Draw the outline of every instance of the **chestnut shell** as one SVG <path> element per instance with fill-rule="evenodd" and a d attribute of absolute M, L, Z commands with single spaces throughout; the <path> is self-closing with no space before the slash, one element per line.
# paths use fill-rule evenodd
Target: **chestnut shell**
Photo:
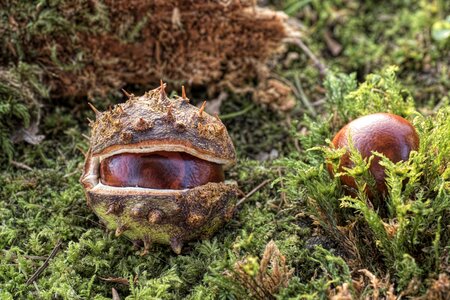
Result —
<path fill-rule="evenodd" d="M 394 162 L 405 161 L 409 159 L 410 152 L 419 148 L 419 137 L 415 129 L 409 121 L 397 115 L 388 113 L 377 113 L 375 114 L 367 115 L 354 120 L 342 128 L 334 137 L 332 143 L 335 148 L 341 148 L 348 147 L 350 136 L 354 146 L 361 154 L 363 158 L 367 158 L 371 156 L 373 151 L 381 153 Z M 379 164 L 380 158 L 374 156 L 369 169 L 375 180 L 377 193 L 382 195 L 387 192 L 384 167 Z M 354 167 L 348 151 L 341 158 L 339 167 L 339 171 L 342 172 L 344 167 L 349 168 Z M 346 175 L 340 177 L 342 183 L 351 188 L 356 189 L 357 187 L 354 178 Z M 368 195 L 371 199 L 374 195 L 373 191 L 367 190 Z M 332 166 L 328 165 L 328 171 L 332 174 Z"/>
<path fill-rule="evenodd" d="M 200 158 L 222 164 L 226 167 L 233 165 L 236 160 L 235 150 L 232 142 L 224 125 L 219 118 L 211 116 L 205 112 L 189 103 L 189 99 L 180 97 L 169 98 L 162 87 L 148 92 L 139 98 L 133 95 L 124 103 L 118 104 L 108 111 L 96 114 L 96 120 L 92 125 L 90 144 L 92 155 L 104 156 L 116 152 L 129 152 L 128 149 L 145 148 L 153 151 L 168 151 L 185 152 Z"/>
<path fill-rule="evenodd" d="M 230 183 L 208 183 L 202 186 L 170 193 L 155 193 L 150 195 L 144 191 L 122 192 L 118 189 L 113 193 L 100 192 L 94 189 L 86 192 L 89 205 L 109 229 L 116 231 L 116 236 L 123 234 L 134 241 L 142 241 L 145 248 L 143 254 L 147 253 L 152 243 L 165 244 L 170 245 L 174 252 L 180 254 L 185 241 L 197 238 L 208 238 L 221 226 L 232 218 L 234 212 L 236 197 L 239 191 L 236 184 Z"/>
<path fill-rule="evenodd" d="M 198 238 L 207 238 L 232 217 L 237 197 L 241 193 L 234 181 L 224 181 L 223 170 L 234 164 L 236 160 L 234 147 L 225 127 L 218 117 L 209 116 L 205 111 L 190 104 L 187 96 L 168 98 L 162 86 L 139 97 L 131 95 L 125 103 L 117 105 L 108 111 L 100 112 L 95 109 L 96 121 L 91 124 L 92 130 L 89 150 L 86 157 L 83 173 L 80 180 L 84 188 L 88 204 L 109 230 L 115 230 L 117 236 L 122 234 L 144 246 L 143 254 L 147 253 L 152 243 L 168 244 L 176 254 L 180 253 L 184 242 Z M 120 168 L 127 168 L 139 174 L 129 175 Z M 155 163 L 155 156 L 164 156 L 159 162 Z M 152 170 L 156 174 L 154 178 L 147 178 Z M 118 165 L 108 165 L 117 158 Z M 142 187 L 135 182 L 143 182 Z M 184 173 L 179 175 L 181 168 Z"/>

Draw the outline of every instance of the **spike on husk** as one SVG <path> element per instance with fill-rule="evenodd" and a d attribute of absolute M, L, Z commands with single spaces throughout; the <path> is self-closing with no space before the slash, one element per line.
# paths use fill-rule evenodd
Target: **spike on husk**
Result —
<path fill-rule="evenodd" d="M 165 90 L 165 85 L 162 79 L 160 81 L 160 99 L 166 99 L 167 96 Z"/>
<path fill-rule="evenodd" d="M 124 89 L 122 89 L 122 91 L 127 98 L 129 99 L 134 97 L 134 94 L 130 93 L 129 93 Z"/>
<path fill-rule="evenodd" d="M 182 99 L 188 102 L 189 102 L 189 99 L 187 97 L 185 87 L 186 86 L 182 85 Z"/>
<path fill-rule="evenodd" d="M 96 116 L 96 119 L 98 119 L 102 114 L 92 103 L 88 102 L 88 104 L 90 107 L 94 112 Z"/>
<path fill-rule="evenodd" d="M 206 105 L 206 101 L 205 100 L 202 104 L 202 105 L 199 110 L 198 115 L 200 117 L 204 116 L 203 115 L 203 113 L 205 109 Z"/>

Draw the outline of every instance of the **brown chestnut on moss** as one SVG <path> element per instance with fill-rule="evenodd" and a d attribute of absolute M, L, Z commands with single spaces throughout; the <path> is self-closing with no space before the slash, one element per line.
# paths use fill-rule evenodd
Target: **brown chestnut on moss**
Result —
<path fill-rule="evenodd" d="M 342 128 L 335 136 L 332 142 L 335 148 L 348 148 L 350 138 L 356 150 L 358 150 L 363 158 L 369 158 L 374 151 L 383 154 L 393 162 L 405 161 L 409 159 L 410 151 L 418 149 L 419 143 L 419 138 L 417 132 L 410 122 L 400 116 L 388 113 L 378 113 L 367 115 L 354 120 Z M 387 191 L 384 168 L 379 164 L 380 158 L 375 156 L 372 161 L 369 170 L 375 180 L 376 188 L 377 192 L 383 196 Z M 342 172 L 344 167 L 349 168 L 354 167 L 348 151 L 340 158 L 339 171 Z M 354 178 L 346 175 L 340 177 L 342 183 L 350 188 L 357 189 Z M 369 190 L 367 191 L 369 198 L 373 198 L 373 193 Z M 328 165 L 328 172 L 333 173 L 332 166 Z"/>
<path fill-rule="evenodd" d="M 219 118 L 208 115 L 204 110 L 204 104 L 200 109 L 190 104 L 183 89 L 181 97 L 169 98 L 164 91 L 164 86 L 161 82 L 161 87 L 138 97 L 130 94 L 127 102 L 117 105 L 108 111 L 100 112 L 93 108 L 96 114 L 96 121 L 91 124 L 92 130 L 89 149 L 80 181 L 84 186 L 88 204 L 109 229 L 115 230 L 117 236 L 122 234 L 143 245 L 145 254 L 152 243 L 167 244 L 179 255 L 184 242 L 196 238 L 208 237 L 232 217 L 237 196 L 240 193 L 235 182 L 225 180 L 224 170 L 235 163 L 235 149 L 224 125 Z"/>

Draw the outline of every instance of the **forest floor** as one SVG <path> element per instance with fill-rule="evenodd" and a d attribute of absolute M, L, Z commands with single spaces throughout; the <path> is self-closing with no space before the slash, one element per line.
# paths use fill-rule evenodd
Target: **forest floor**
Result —
<path fill-rule="evenodd" d="M 179 256 L 166 246 L 154 245 L 148 255 L 142 257 L 126 237 L 116 237 L 101 225 L 96 215 L 87 207 L 84 192 L 79 180 L 89 142 L 89 128 L 86 119 L 95 116 L 86 105 L 50 100 L 45 104 L 39 130 L 45 137 L 38 145 L 18 144 L 9 160 L 5 157 L 0 168 L 0 299 L 117 299 L 115 292 L 123 299 L 357 299 L 361 298 L 376 299 L 450 299 L 450 4 L 445 1 L 398 0 L 394 1 L 280 0 L 264 2 L 300 22 L 303 42 L 328 71 L 325 77 L 306 53 L 293 44 L 280 59 L 274 71 L 276 76 L 291 86 L 296 98 L 296 106 L 291 113 L 277 112 L 252 102 L 250 98 L 228 92 L 228 99 L 222 104 L 220 116 L 234 141 L 238 157 L 238 163 L 226 173 L 227 178 L 236 180 L 244 195 L 256 189 L 238 208 L 232 220 L 209 240 L 194 240 L 186 244 Z M 421 140 L 419 149 L 408 162 L 391 164 L 386 160 L 388 193 L 380 198 L 383 206 L 376 211 L 365 195 L 362 184 L 367 177 L 367 162 L 358 159 L 354 169 L 348 171 L 362 185 L 354 197 L 346 196 L 338 178 L 333 178 L 327 173 L 326 162 L 336 165 L 340 154 L 328 148 L 329 142 L 340 128 L 356 117 L 377 112 L 390 112 L 403 116 L 415 125 Z M 124 97 L 107 96 L 99 108 L 124 101 Z M 129 90 L 138 94 L 145 87 L 130 86 Z M 196 91 L 195 104 L 200 103 L 202 91 Z"/>

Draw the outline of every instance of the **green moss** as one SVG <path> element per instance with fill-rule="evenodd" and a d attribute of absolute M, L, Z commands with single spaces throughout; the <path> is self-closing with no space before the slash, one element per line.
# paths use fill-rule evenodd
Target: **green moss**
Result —
<path fill-rule="evenodd" d="M 450 209 L 448 178 L 447 174 L 450 136 L 449 109 L 444 107 L 433 116 L 425 117 L 415 112 L 413 99 L 396 80 L 391 67 L 379 74 L 367 76 L 367 81 L 361 84 L 354 90 L 346 90 L 347 94 L 341 92 L 343 86 L 348 86 L 348 77 L 331 75 L 328 80 L 329 95 L 332 105 L 328 106 L 329 113 L 339 117 L 335 123 L 326 123 L 324 132 L 332 132 L 356 116 L 382 111 L 391 112 L 405 116 L 409 115 L 418 131 L 421 141 L 420 148 L 408 161 L 395 164 L 383 157 L 381 163 L 386 169 L 389 192 L 387 197 L 381 200 L 387 208 L 387 212 L 383 214 L 383 209 L 375 210 L 366 195 L 366 185 L 370 185 L 371 177 L 367 170 L 371 160 L 364 160 L 355 149 L 351 157 L 356 166 L 342 173 L 355 178 L 359 190 L 355 197 L 345 196 L 339 182 L 339 178 L 332 179 L 324 166 L 325 162 L 332 164 L 336 171 L 340 156 L 346 151 L 316 147 L 306 152 L 306 156 L 314 156 L 314 160 L 304 162 L 295 157 L 281 161 L 288 169 L 286 177 L 288 194 L 292 197 L 300 195 L 305 197 L 307 209 L 324 233 L 335 240 L 347 253 L 350 259 L 348 263 L 355 269 L 375 269 L 382 278 L 389 273 L 398 291 L 404 290 L 412 280 L 416 280 L 420 286 L 420 293 L 426 290 L 426 279 L 433 278 L 445 270 L 440 263 L 440 257 L 447 252 L 449 236 L 440 229 L 448 225 L 448 216 Z M 315 122 L 308 122 L 311 131 L 316 131 L 318 127 Z M 324 144 L 329 136 L 322 136 L 322 142 L 316 139 L 317 145 Z M 311 139 L 305 138 L 306 145 L 311 145 Z M 340 80 L 344 84 L 338 85 L 336 80 Z M 318 151 L 319 155 L 309 153 Z"/>
<path fill-rule="evenodd" d="M 450 12 L 450 2 L 441 0 L 427 1 L 416 0 L 408 1 L 360 1 L 352 0 L 348 1 L 334 0 L 327 1 L 313 0 L 300 1 L 292 0 L 274 0 L 273 3 L 301 21 L 304 26 L 304 40 L 314 53 L 325 60 L 331 68 L 336 68 L 347 73 L 356 72 L 360 79 L 371 72 L 378 71 L 388 65 L 400 65 L 400 78 L 421 105 L 429 105 L 433 106 L 440 101 L 442 97 L 447 96 L 450 89 L 448 58 L 450 54 L 450 46 L 449 39 L 439 40 L 433 39 L 432 33 L 447 26 L 445 21 Z M 330 42 L 338 45 L 340 49 L 337 53 L 333 54 Z"/>
<path fill-rule="evenodd" d="M 4 154 L 0 159 L 0 163 L 4 163 L 8 160 L 12 160 L 14 152 L 13 144 L 13 140 L 21 141 L 24 139 L 31 143 L 33 138 L 27 138 L 21 130 L 27 130 L 39 123 L 41 114 L 40 109 L 41 109 L 40 98 L 48 95 L 47 90 L 40 81 L 40 68 L 22 63 L 21 63 L 16 67 L 0 68 L 0 149 Z"/>
<path fill-rule="evenodd" d="M 3 154 L 0 172 L 0 299 L 111 299 L 111 288 L 116 288 L 122 299 L 239 299 L 248 293 L 242 283 L 225 276 L 238 260 L 251 257 L 258 262 L 268 241 L 273 240 L 295 272 L 287 287 L 272 296 L 281 299 L 327 299 L 346 284 L 355 298 L 372 297 L 376 291 L 385 298 L 391 286 L 395 295 L 419 296 L 434 288 L 432 280 L 449 271 L 450 181 L 450 122 L 448 65 L 443 61 L 448 55 L 448 42 L 431 40 L 430 31 L 435 23 L 444 20 L 449 8 L 444 1 L 393 1 L 395 11 L 374 1 L 313 1 L 275 1 L 292 15 L 301 19 L 306 27 L 304 39 L 313 52 L 318 54 L 332 70 L 324 82 L 303 53 L 291 64 L 277 66 L 277 71 L 296 86 L 300 86 L 313 108 L 314 114 L 307 106 L 307 102 L 298 98 L 298 107 L 288 117 L 254 105 L 249 99 L 231 95 L 223 105 L 221 113 L 238 151 L 239 163 L 226 174 L 246 193 L 267 179 L 271 181 L 243 203 L 232 220 L 210 239 L 188 243 L 182 255 L 176 257 L 167 246 L 155 245 L 149 255 L 142 258 L 129 240 L 106 230 L 88 207 L 79 179 L 88 142 L 82 135 L 88 133 L 86 117 L 94 117 L 87 107 L 50 102 L 42 111 L 40 130 L 47 138 L 38 145 L 18 144 L 12 157 L 7 142 L 1 141 Z M 329 140 L 347 122 L 359 116 L 380 111 L 388 111 L 407 117 L 416 127 L 421 139 L 420 148 L 409 161 L 395 164 L 384 159 L 389 192 L 383 210 L 376 211 L 369 205 L 364 192 L 364 184 L 370 184 L 366 161 L 353 152 L 356 166 L 346 172 L 355 176 L 360 188 L 356 197 L 345 196 L 338 178 L 331 178 L 325 167 L 326 161 L 336 166 L 342 153 L 328 149 Z M 27 100 L 47 97 L 36 67 L 22 64 L 22 69 L 5 68 L 12 80 L 0 82 L 0 133 L 9 140 L 13 128 L 31 123 L 36 112 Z M 32 24 L 34 32 L 50 32 L 69 25 L 49 8 Z M 62 248 L 33 285 L 25 283 L 43 263 L 59 240 Z M 344 48 L 338 56 L 332 57 L 322 37 L 327 29 Z M 100 4 L 90 17 L 91 30 L 105 26 Z M 375 289 L 361 269 L 366 269 L 379 279 L 379 290 Z M 31 171 L 4 162 L 11 158 L 31 167 Z M 267 156 L 275 149 L 279 160 L 256 160 Z M 17 37 L 9 36 L 17 52 L 22 53 Z M 103 108 L 119 99 L 105 99 L 98 103 Z M 109 281 L 104 278 L 117 278 L 127 281 L 128 285 Z M 361 280 L 362 290 L 353 286 L 353 280 Z M 135 32 L 123 33 L 130 39 L 138 38 Z M 50 8 L 60 2 L 46 1 Z M 397 62 L 401 67 L 389 67 Z M 417 289 L 409 289 L 413 282 Z M 52 59 L 58 59 L 57 50 Z"/>

